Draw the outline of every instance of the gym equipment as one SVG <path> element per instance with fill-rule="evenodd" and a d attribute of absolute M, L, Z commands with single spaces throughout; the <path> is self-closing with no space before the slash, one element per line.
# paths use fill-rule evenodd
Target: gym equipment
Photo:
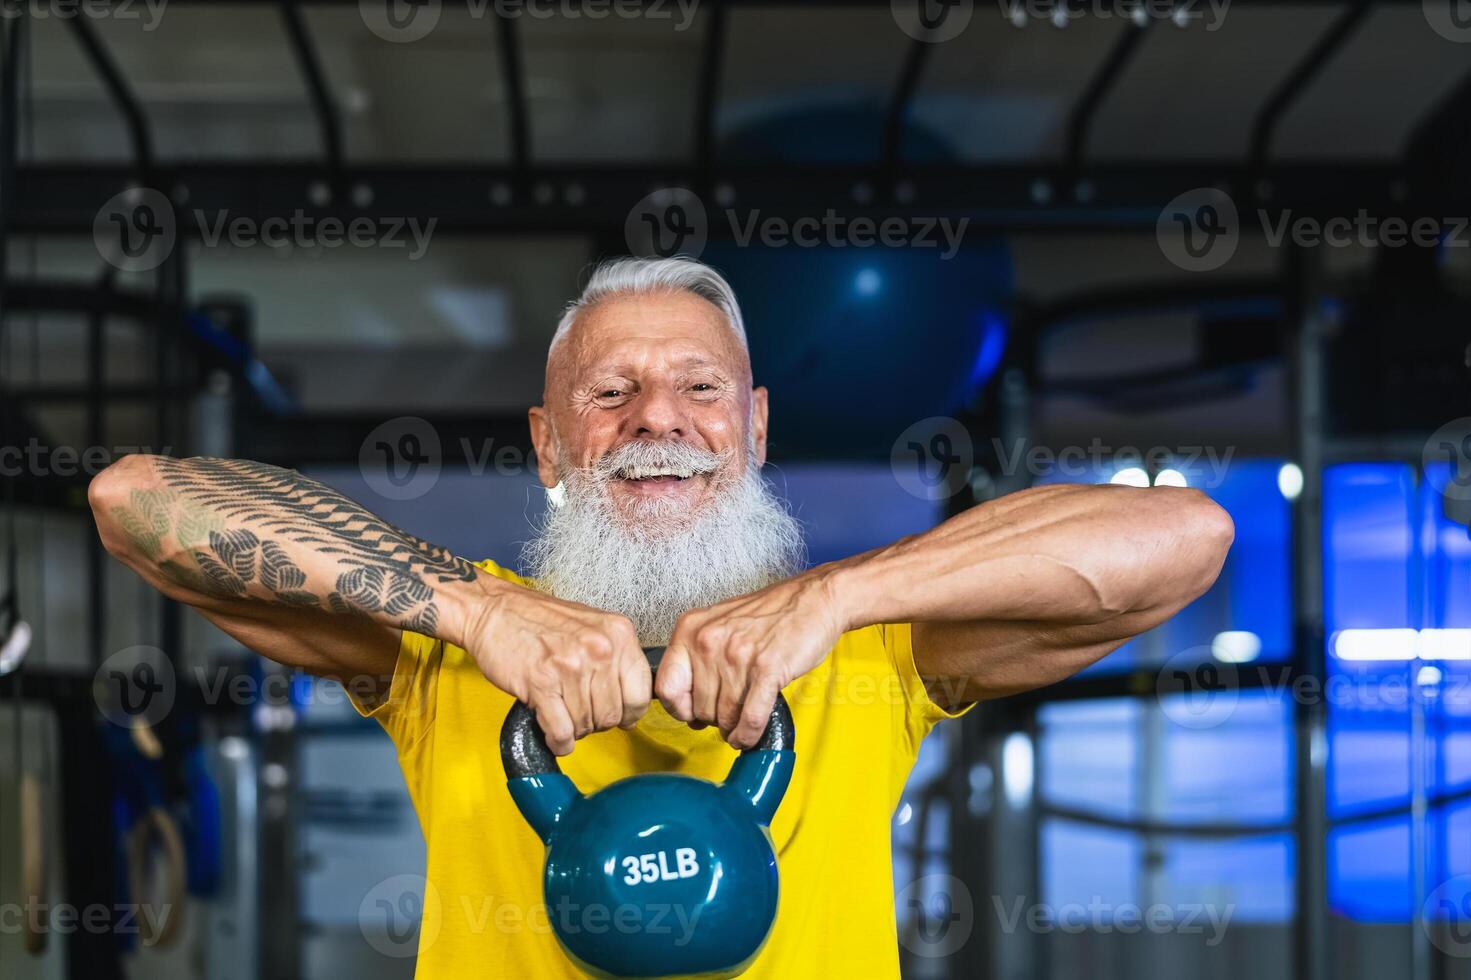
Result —
<path fill-rule="evenodd" d="M 203 898 L 213 897 L 219 892 L 223 873 L 222 822 L 220 791 L 210 774 L 203 742 L 196 742 L 184 750 L 181 777 L 186 794 L 185 800 L 175 807 L 176 818 L 184 844 L 187 891 L 192 895 Z"/>
<path fill-rule="evenodd" d="M 736 758 L 723 785 L 672 772 L 631 775 L 585 797 L 561 771 L 529 707 L 517 701 L 501 729 L 501 752 L 510 794 L 523 816 L 547 845 L 543 893 L 553 931 L 565 952 L 583 969 L 599 977 L 648 978 L 669 976 L 732 977 L 746 969 L 768 938 L 778 905 L 778 868 L 768 828 L 789 783 L 795 764 L 795 734 L 789 706 L 779 693 L 761 742 Z M 655 668 L 664 648 L 645 648 Z"/>
<path fill-rule="evenodd" d="M 48 928 L 45 920 L 47 874 L 45 846 L 44 788 L 35 773 L 27 772 L 21 777 L 20 792 L 21 869 L 22 899 L 26 909 L 23 920 L 24 947 L 31 956 L 43 954 L 47 946 Z"/>
<path fill-rule="evenodd" d="M 112 818 L 116 835 L 115 852 L 118 857 L 117 892 L 141 911 L 137 917 L 137 935 L 144 947 L 169 948 L 179 936 L 186 906 L 186 860 L 184 840 L 165 802 L 162 769 L 158 758 L 140 749 L 133 730 L 109 725 L 104 736 L 116 776 Z M 151 902 L 145 892 L 154 877 L 152 865 L 155 848 L 162 852 L 163 894 Z M 129 952 L 133 947 L 132 933 L 118 933 L 119 948 Z"/>

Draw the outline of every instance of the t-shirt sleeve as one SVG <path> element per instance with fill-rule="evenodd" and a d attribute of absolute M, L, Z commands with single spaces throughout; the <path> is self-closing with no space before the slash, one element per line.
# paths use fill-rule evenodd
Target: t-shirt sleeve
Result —
<path fill-rule="evenodd" d="M 917 669 L 914 659 L 911 624 L 906 623 L 880 625 L 879 630 L 899 681 L 902 702 L 904 731 L 911 749 L 916 752 L 920 743 L 937 722 L 962 716 L 974 706 L 974 702 L 951 708 L 940 705 L 932 697 Z"/>
<path fill-rule="evenodd" d="M 388 733 L 401 753 L 415 745 L 432 729 L 436 715 L 439 678 L 445 655 L 445 643 L 441 640 L 406 630 L 401 633 L 400 645 L 387 695 L 375 702 L 368 702 L 349 690 L 350 701 L 360 715 L 377 720 Z M 474 563 L 481 569 L 507 581 L 524 586 L 530 584 L 521 577 L 489 560 Z"/>
<path fill-rule="evenodd" d="M 358 714 L 377 720 L 401 751 L 413 745 L 432 727 L 435 715 L 438 677 L 444 651 L 444 641 L 405 630 L 401 635 L 399 650 L 387 695 L 374 702 L 366 702 L 354 694 L 350 699 Z"/>

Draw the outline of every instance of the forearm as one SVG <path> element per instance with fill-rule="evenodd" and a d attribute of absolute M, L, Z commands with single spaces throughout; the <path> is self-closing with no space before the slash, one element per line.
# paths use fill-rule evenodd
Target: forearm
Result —
<path fill-rule="evenodd" d="M 1218 572 L 1233 534 L 1229 517 L 1203 494 L 1183 489 L 1079 486 L 1053 486 L 1024 491 L 975 507 L 927 532 L 826 568 L 832 591 L 849 629 L 879 622 L 963 623 L 1020 621 L 1066 625 L 1093 624 L 1163 609 L 1166 616 L 1208 588 Z"/>
<path fill-rule="evenodd" d="M 131 455 L 97 476 L 88 492 L 101 536 L 110 551 L 174 597 L 214 610 L 281 607 L 368 618 L 380 624 L 461 642 L 472 594 L 493 588 L 473 565 L 380 520 L 351 499 L 296 472 L 249 461 Z"/>

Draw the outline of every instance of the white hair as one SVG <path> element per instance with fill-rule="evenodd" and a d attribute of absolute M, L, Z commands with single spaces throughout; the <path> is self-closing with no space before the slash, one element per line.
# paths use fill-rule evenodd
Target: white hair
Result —
<path fill-rule="evenodd" d="M 731 286 L 715 269 L 691 258 L 677 256 L 666 258 L 627 257 L 601 262 L 593 271 L 581 294 L 566 307 L 551 341 L 549 352 L 554 351 L 570 332 L 580 314 L 606 299 L 615 297 L 675 292 L 685 292 L 707 301 L 721 312 L 744 350 L 748 350 L 745 328 L 739 305 Z"/>

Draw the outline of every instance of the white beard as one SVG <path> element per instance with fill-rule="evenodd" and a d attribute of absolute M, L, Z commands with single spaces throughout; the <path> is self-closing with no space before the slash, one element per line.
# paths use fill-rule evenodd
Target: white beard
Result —
<path fill-rule="evenodd" d="M 800 526 L 766 484 L 757 466 L 747 467 L 741 477 L 712 487 L 713 496 L 693 515 L 680 504 L 657 499 L 636 507 L 636 513 L 622 515 L 607 490 L 619 469 L 629 465 L 679 465 L 703 474 L 716 471 L 723 457 L 678 443 L 634 442 L 618 448 L 588 469 L 564 472 L 565 501 L 561 507 L 549 507 L 540 529 L 522 550 L 523 568 L 539 589 L 564 599 L 628 616 L 645 646 L 667 644 L 678 618 L 686 611 L 752 592 L 798 573 L 806 557 Z"/>

